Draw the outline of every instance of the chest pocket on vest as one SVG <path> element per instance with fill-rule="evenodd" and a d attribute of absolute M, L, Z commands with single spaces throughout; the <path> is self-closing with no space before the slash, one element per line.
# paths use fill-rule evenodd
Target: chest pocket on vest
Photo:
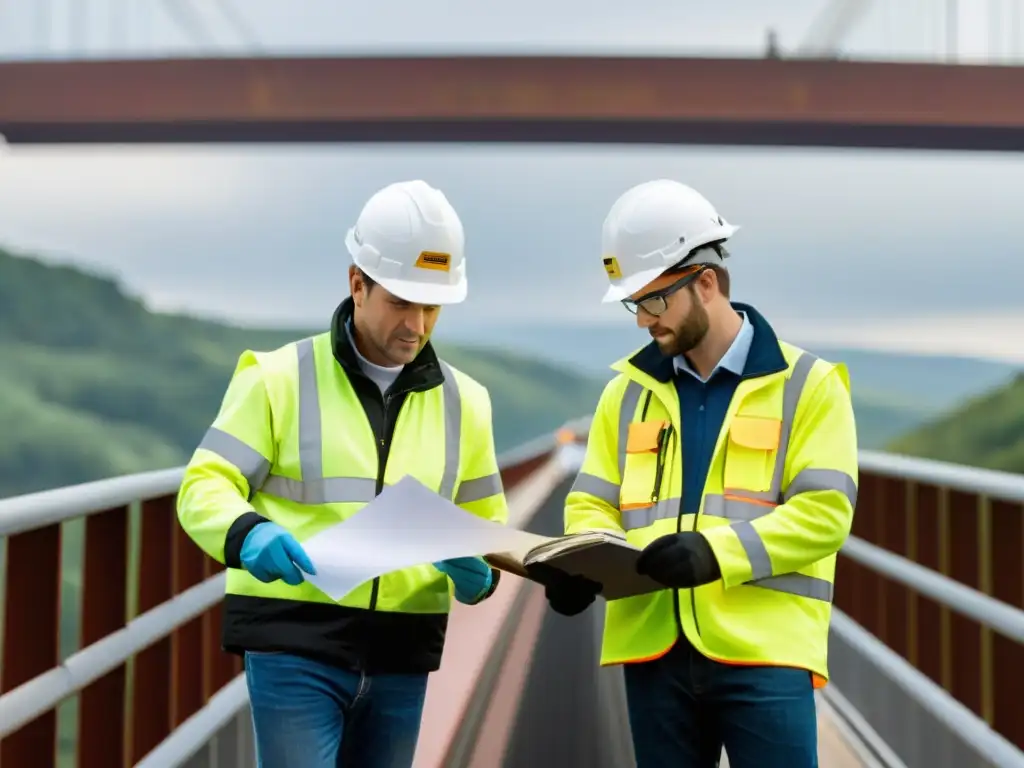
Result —
<path fill-rule="evenodd" d="M 669 423 L 663 419 L 630 423 L 628 430 L 623 478 L 620 493 L 620 507 L 622 511 L 650 506 L 655 489 L 660 446 Z"/>
<path fill-rule="evenodd" d="M 725 458 L 724 485 L 726 491 L 739 490 L 762 492 L 770 490 L 781 433 L 782 420 L 768 417 L 736 415 L 730 424 Z"/>

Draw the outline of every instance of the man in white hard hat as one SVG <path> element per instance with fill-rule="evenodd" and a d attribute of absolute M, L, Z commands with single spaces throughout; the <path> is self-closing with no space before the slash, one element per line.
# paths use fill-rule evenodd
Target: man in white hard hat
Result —
<path fill-rule="evenodd" d="M 494 592 L 499 574 L 478 558 L 463 558 L 391 572 L 361 586 L 336 603 L 304 579 L 316 569 L 300 542 L 357 512 L 387 485 L 409 475 L 476 515 L 504 524 L 507 511 L 494 449 L 489 395 L 483 386 L 438 358 L 429 340 L 442 306 L 464 301 L 467 290 L 463 224 L 444 195 L 420 180 L 388 185 L 368 199 L 345 242 L 354 262 L 349 270 L 350 294 L 335 311 L 329 331 L 267 353 L 247 351 L 241 356 L 216 419 L 186 469 L 177 505 L 180 523 L 201 549 L 228 567 L 223 629 L 223 647 L 244 657 L 259 765 L 333 768 L 337 765 L 402 767 L 412 765 L 428 674 L 440 666 L 451 593 L 462 603 L 477 604 Z"/>
<path fill-rule="evenodd" d="M 812 768 L 817 762 L 814 689 L 827 681 L 826 655 L 836 555 L 850 531 L 857 490 L 857 441 L 846 370 L 779 339 L 763 316 L 750 305 L 731 301 L 725 244 L 736 231 L 699 192 L 678 182 L 660 179 L 631 188 L 614 203 L 603 225 L 603 263 L 610 282 L 605 301 L 621 301 L 654 340 L 611 367 L 618 372 L 602 393 L 591 425 L 585 459 L 565 504 L 565 531 L 613 530 L 644 551 L 636 568 L 665 585 L 666 590 L 607 603 L 601 663 L 624 665 L 630 722 L 638 768 L 709 768 L 716 765 L 724 744 L 732 768 Z M 552 609 L 570 615 L 583 611 L 601 586 L 578 578 L 546 586 Z"/>

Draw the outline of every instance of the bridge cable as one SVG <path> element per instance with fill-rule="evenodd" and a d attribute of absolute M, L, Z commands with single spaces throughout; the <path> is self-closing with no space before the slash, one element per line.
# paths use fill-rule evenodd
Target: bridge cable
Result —
<path fill-rule="evenodd" d="M 214 36 L 210 34 L 202 18 L 186 0 L 179 2 L 175 0 L 162 0 L 161 5 L 171 19 L 192 41 L 201 46 L 205 44 L 211 47 L 216 47 L 216 42 Z"/>
<path fill-rule="evenodd" d="M 88 38 L 88 18 L 87 14 L 88 4 L 83 0 L 72 0 L 69 12 L 69 42 L 72 53 L 86 53 Z"/>
<path fill-rule="evenodd" d="M 946 28 L 946 53 L 948 61 L 957 61 L 959 54 L 959 10 L 957 0 L 946 0 L 945 26 Z"/>
<path fill-rule="evenodd" d="M 41 51 L 48 51 L 51 38 L 51 30 L 50 5 L 49 0 L 36 0 L 35 29 L 36 43 Z"/>
<path fill-rule="evenodd" d="M 816 16 L 803 40 L 797 49 L 797 54 L 803 56 L 813 56 L 834 57 L 838 55 L 843 41 L 867 12 L 871 4 L 870 0 L 831 0 Z"/>
<path fill-rule="evenodd" d="M 234 29 L 235 33 L 241 38 L 243 44 L 253 51 L 259 51 L 262 47 L 253 29 L 248 23 L 244 15 L 238 9 L 231 0 L 213 0 L 222 15 Z"/>
<path fill-rule="evenodd" d="M 118 49 L 119 44 L 127 47 L 128 43 L 127 27 L 130 26 L 127 17 L 130 6 L 126 4 L 123 9 L 121 0 L 108 0 L 108 41 L 109 47 L 113 51 Z"/>
<path fill-rule="evenodd" d="M 998 62 L 1001 57 L 1001 52 L 1002 46 L 1001 35 L 1002 29 L 1000 15 L 1000 3 L 996 0 L 989 0 L 988 17 L 988 50 L 987 63 L 992 64 Z"/>
<path fill-rule="evenodd" d="M 1022 51 L 1021 50 L 1022 45 L 1021 26 L 1021 5 L 1020 0 L 1012 0 L 1010 9 L 1011 17 L 1010 29 L 1011 37 L 1010 45 L 1011 55 L 1011 59 L 1016 63 L 1020 63 Z"/>

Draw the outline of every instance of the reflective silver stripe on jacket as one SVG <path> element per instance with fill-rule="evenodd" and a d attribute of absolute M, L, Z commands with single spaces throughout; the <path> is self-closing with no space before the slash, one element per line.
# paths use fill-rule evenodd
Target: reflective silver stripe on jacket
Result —
<path fill-rule="evenodd" d="M 213 452 L 237 468 L 249 485 L 249 501 L 258 492 L 304 504 L 368 502 L 375 497 L 377 479 L 364 477 L 324 476 L 322 422 L 313 341 L 309 338 L 297 341 L 299 415 L 298 438 L 301 481 L 272 474 L 271 462 L 241 440 L 215 427 L 209 429 L 198 447 Z M 480 500 L 502 492 L 500 473 L 463 481 L 455 494 L 460 464 L 462 403 L 454 372 L 447 363 L 440 361 L 444 377 L 442 388 L 444 406 L 445 458 L 439 494 L 459 504 Z"/>
<path fill-rule="evenodd" d="M 625 474 L 625 468 L 629 427 L 644 389 L 638 382 L 630 380 L 627 384 L 620 405 L 618 428 L 618 463 L 620 483 Z M 569 493 L 577 491 L 584 492 L 603 500 L 617 509 L 620 503 L 620 484 L 609 481 L 595 475 L 580 471 L 577 475 Z M 641 525 L 624 526 L 627 530 L 649 524 L 645 523 Z M 647 508 L 635 511 L 646 513 Z M 666 515 L 672 517 L 674 513 Z"/>
<path fill-rule="evenodd" d="M 821 600 L 832 601 L 832 585 L 827 581 L 796 573 L 774 575 L 767 549 L 751 522 L 773 511 L 776 504 L 787 501 L 797 494 L 818 491 L 838 491 L 848 497 L 852 505 L 856 505 L 856 484 L 846 472 L 829 469 L 805 469 L 794 478 L 786 489 L 782 488 L 786 459 L 797 407 L 811 370 L 818 357 L 804 351 L 794 365 L 791 376 L 785 381 L 780 439 L 770 489 L 761 493 L 728 488 L 724 494 L 707 494 L 704 498 L 703 514 L 730 520 L 752 566 L 752 579 L 747 584 Z M 661 519 L 673 519 L 678 515 L 680 498 L 662 498 L 654 505 L 620 511 L 624 530 L 644 528 Z M 624 475 L 628 430 L 643 388 L 638 382 L 630 381 L 624 394 L 619 419 L 618 458 L 621 479 Z M 577 476 L 571 490 L 585 492 L 619 509 L 621 485 L 581 471 Z"/>

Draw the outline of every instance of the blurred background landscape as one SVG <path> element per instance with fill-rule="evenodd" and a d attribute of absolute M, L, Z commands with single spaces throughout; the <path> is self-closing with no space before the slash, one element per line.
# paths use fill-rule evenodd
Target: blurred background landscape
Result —
<path fill-rule="evenodd" d="M 665 175 L 700 189 L 740 231 L 733 241 L 734 298 L 757 305 L 783 338 L 850 366 L 861 446 L 1005 470 L 1024 471 L 1024 384 L 1018 379 L 1024 323 L 1018 288 L 1024 278 L 1024 237 L 1016 226 L 1022 158 L 1010 153 L 688 146 L 461 145 L 10 146 L 0 151 L 0 428 L 0 497 L 185 462 L 213 416 L 237 356 L 245 348 L 266 349 L 322 329 L 347 291 L 344 235 L 368 195 L 393 180 L 420 177 L 445 190 L 463 217 L 468 239 L 470 298 L 445 312 L 434 336 L 444 356 L 486 384 L 494 397 L 498 449 L 503 450 L 592 410 L 613 360 L 650 340 L 618 306 L 601 305 L 600 225 L 613 199 L 632 184 Z M 713 5 L 639 0 L 627 10 L 610 0 L 551 4 L 528 0 L 501 14 L 465 0 L 452 1 L 446 20 L 399 1 L 351 6 L 308 0 L 301 19 L 273 0 L 251 0 L 240 15 L 227 4 L 98 1 L 7 4 L 0 9 L 0 51 L 6 59 L 190 56 L 339 52 L 559 52 L 729 56 L 809 54 L 833 57 L 999 64 L 1024 62 L 1018 4 L 930 2 L 912 9 L 877 3 L 739 0 Z"/>
<path fill-rule="evenodd" d="M 71 266 L 46 264 L 32 255 L 0 250 L 0 381 L 5 395 L 0 401 L 0 495 L 12 495 L 139 471 L 175 466 L 187 460 L 215 413 L 239 352 L 247 348 L 266 350 L 325 328 L 327 320 L 300 328 L 252 328 L 181 314 L 154 312 L 110 275 Z M 816 345 L 811 351 L 850 366 L 860 446 L 1018 472 L 1024 471 L 1024 381 L 1013 363 L 956 356 L 875 351 Z M 611 372 L 608 363 L 647 342 L 626 315 L 621 327 L 590 327 L 528 322 L 456 341 L 438 340 L 440 354 L 484 383 L 491 391 L 499 452 L 559 426 L 564 421 L 590 412 Z"/>
<path fill-rule="evenodd" d="M 0 4 L 0 118 L 39 143 L 0 142 L 0 489 L 12 534 L 0 537 L 0 595 L 4 603 L 0 691 L 5 695 L 145 611 L 180 610 L 182 594 L 213 573 L 174 523 L 173 493 L 166 488 L 98 514 L 93 497 L 24 531 L 21 494 L 184 464 L 210 424 L 240 352 L 269 349 L 325 329 L 348 290 L 344 236 L 368 196 L 395 180 L 421 178 L 446 192 L 467 228 L 469 299 L 443 311 L 433 339 L 442 357 L 481 381 L 491 393 L 499 454 L 592 412 L 614 361 L 650 341 L 620 305 L 602 305 L 601 224 L 611 204 L 626 188 L 654 178 L 673 178 L 698 188 L 739 231 L 730 243 L 733 299 L 757 306 L 782 338 L 849 367 L 860 447 L 879 454 L 864 456 L 852 544 L 841 555 L 835 613 L 848 623 L 829 653 L 841 675 L 840 686 L 903 753 L 896 767 L 976 765 L 947 747 L 978 732 L 946 717 L 921 719 L 926 696 L 887 682 L 855 657 L 849 626 L 860 625 L 1024 750 L 1024 720 L 1014 675 L 1024 644 L 965 618 L 963 605 L 936 603 L 941 590 L 892 577 L 908 560 L 974 589 L 971 606 L 991 597 L 1024 608 L 1020 478 L 982 479 L 956 466 L 887 472 L 888 452 L 1024 474 L 1024 234 L 1019 223 L 1024 116 L 1015 103 L 963 85 L 985 67 L 1004 94 L 1024 69 L 1024 0 L 873 2 L 869 0 L 558 0 L 339 3 L 335 0 L 38 0 Z M 223 103 L 202 86 L 148 100 L 139 60 L 252 58 L 251 78 L 221 92 L 261 120 L 284 119 L 292 92 L 333 107 L 344 92 L 355 101 L 404 102 L 407 90 L 382 95 L 364 83 L 304 87 L 316 65 L 268 86 L 264 58 L 376 54 L 633 55 L 692 59 L 681 72 L 715 59 L 709 80 L 741 86 L 726 70 L 740 59 L 757 60 L 750 72 L 774 72 L 758 110 L 725 86 L 683 84 L 751 127 L 782 113 L 791 132 L 804 119 L 864 129 L 837 93 L 851 94 L 914 133 L 913 149 L 824 148 L 728 142 L 646 144 L 433 142 L 141 143 L 48 143 L 47 130 L 79 116 L 140 107 L 188 133 L 192 102 L 215 114 Z M 58 766 L 93 765 L 75 751 L 118 701 L 134 719 L 124 728 L 125 764 L 153 747 L 225 682 L 213 680 L 219 610 L 214 604 L 91 685 L 93 708 L 67 694 L 56 708 Z M 583 690 L 565 670 L 590 661 L 578 642 L 540 672 L 546 725 L 605 748 L 599 738 L 625 721 L 614 707 L 600 726 L 565 726 L 565 696 Z M 70 61 L 70 72 L 109 59 L 121 86 L 82 94 L 50 78 L 51 90 L 29 87 L 19 62 Z M 610 69 L 577 86 L 589 59 L 566 85 L 552 86 L 536 73 L 503 91 L 511 102 L 603 95 Z M 501 110 L 498 79 L 462 62 L 462 87 L 445 82 L 435 92 L 466 109 Z M 921 68 L 889 67 L 896 88 L 874 87 L 879 75 L 851 90 L 853 62 L 952 64 L 926 70 L 966 98 L 917 91 Z M 678 77 L 660 89 L 634 73 L 611 85 L 647 91 L 623 109 L 669 116 Z M 31 764 L 47 737 L 45 715 L 1 743 L 5 764 Z M 949 124 L 993 130 L 982 150 L 925 150 Z M 703 99 L 678 99 L 691 125 L 706 120 Z M 896 557 L 887 577 L 862 556 L 865 549 Z M 537 718 L 517 737 L 543 741 Z M 483 676 L 486 697 L 501 688 Z M 415 130 L 433 127 L 416 113 Z"/>
<path fill-rule="evenodd" d="M 150 312 L 138 299 L 125 293 L 114 280 L 70 267 L 54 267 L 0 249 L 0 379 L 6 396 L 0 401 L 0 430 L 7 438 L 0 449 L 0 495 L 12 495 L 138 471 L 175 466 L 186 461 L 212 420 L 237 358 L 244 349 L 268 350 L 326 328 L 326 323 L 303 329 L 250 329 L 179 315 Z M 496 437 L 499 451 L 518 445 L 584 412 L 595 401 L 602 385 L 600 377 L 501 346 L 491 349 L 441 343 L 439 352 L 452 364 L 470 373 L 490 388 L 494 404 Z"/>

